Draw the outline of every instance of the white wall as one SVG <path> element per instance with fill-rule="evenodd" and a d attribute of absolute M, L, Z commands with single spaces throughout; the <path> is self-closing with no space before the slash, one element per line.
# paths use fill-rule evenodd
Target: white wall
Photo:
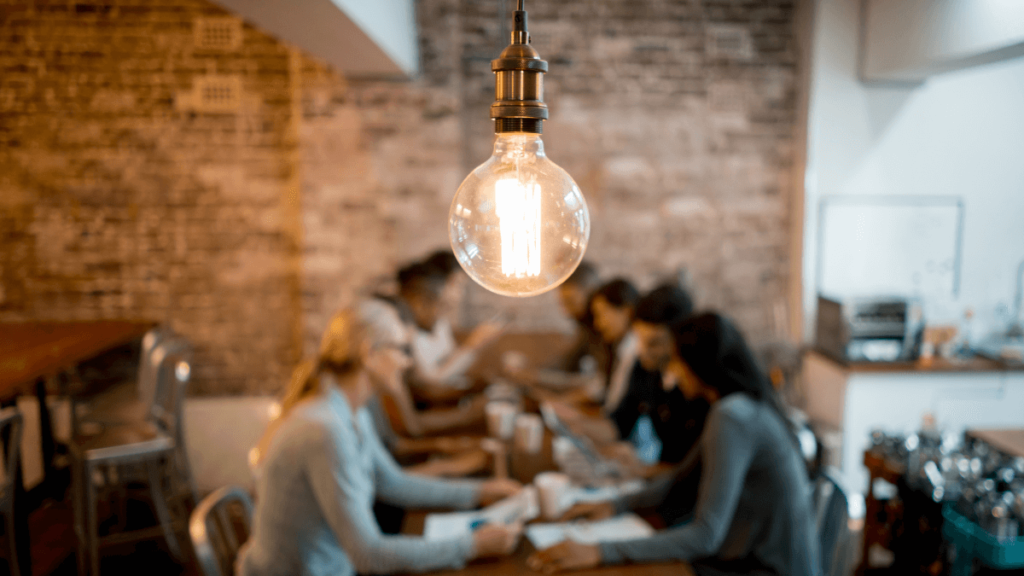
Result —
<path fill-rule="evenodd" d="M 962 197 L 965 204 L 962 274 L 960 297 L 925 301 L 925 316 L 932 321 L 957 321 L 967 306 L 976 311 L 975 327 L 981 332 L 1005 327 L 1013 301 L 1014 271 L 1024 256 L 1024 57 L 937 75 L 917 87 L 862 85 L 857 76 L 860 0 L 820 0 L 816 3 L 810 96 L 804 273 L 805 332 L 812 337 L 815 299 L 817 216 L 820 198 L 830 195 L 917 195 Z"/>
<path fill-rule="evenodd" d="M 255 492 L 255 480 L 248 465 L 248 452 L 256 445 L 278 408 L 276 399 L 271 397 L 205 397 L 188 399 L 185 406 L 186 444 L 195 482 L 200 496 L 228 484 L 242 486 L 251 492 Z"/>

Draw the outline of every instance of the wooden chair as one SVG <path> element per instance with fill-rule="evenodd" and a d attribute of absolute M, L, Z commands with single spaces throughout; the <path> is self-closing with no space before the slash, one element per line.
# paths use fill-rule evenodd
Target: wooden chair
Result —
<path fill-rule="evenodd" d="M 253 511 L 252 502 L 248 494 L 242 488 L 234 486 L 225 486 L 215 491 L 202 500 L 192 513 L 189 524 L 189 531 L 197 561 L 204 576 L 227 576 L 234 573 L 234 564 L 240 547 L 248 539 Z"/>

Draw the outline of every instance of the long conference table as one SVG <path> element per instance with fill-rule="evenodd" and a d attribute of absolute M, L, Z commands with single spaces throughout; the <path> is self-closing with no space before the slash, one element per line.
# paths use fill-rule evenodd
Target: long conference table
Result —
<path fill-rule="evenodd" d="M 514 350 L 528 357 L 532 366 L 547 366 L 562 355 L 572 342 L 562 334 L 530 334 L 511 333 L 502 335 L 494 346 L 487 350 L 477 363 L 477 370 L 480 377 L 487 377 L 502 364 L 502 352 Z M 505 558 L 473 561 L 460 570 L 432 572 L 443 576 L 504 576 L 543 575 L 527 567 L 527 559 L 535 550 L 524 535 L 515 553 Z M 551 443 L 553 436 L 550 430 L 545 429 L 545 436 L 540 454 L 528 455 L 518 452 L 513 445 L 509 446 L 509 476 L 524 483 L 529 483 L 536 474 L 542 471 L 556 469 L 553 459 Z M 681 568 L 680 562 L 610 566 L 564 573 L 571 576 L 679 576 Z M 405 517 L 402 527 L 402 533 L 408 535 L 422 535 L 427 512 L 421 511 L 410 511 Z M 600 412 L 595 410 L 595 417 Z"/>
<path fill-rule="evenodd" d="M 544 573 L 535 571 L 528 567 L 527 560 L 535 550 L 524 535 L 515 552 L 506 558 L 473 561 L 460 570 L 439 571 L 430 573 L 443 576 L 517 576 L 533 574 L 540 576 Z M 570 576 L 679 576 L 681 568 L 680 562 L 641 564 L 632 564 L 598 567 L 594 569 L 566 572 Z M 408 513 L 401 532 L 408 535 L 421 535 L 427 513 L 417 511 Z"/>
<path fill-rule="evenodd" d="M 36 394 L 39 405 L 39 420 L 45 481 L 51 479 L 55 446 L 50 415 L 45 401 L 47 380 L 105 352 L 141 338 L 156 323 L 147 321 L 93 321 L 89 322 L 34 322 L 0 323 L 0 404 L 11 404 L 21 395 Z M 32 574 L 28 525 L 28 512 L 21 462 L 19 462 L 14 480 L 14 500 L 15 534 L 7 536 L 17 538 L 19 564 L 22 574 Z"/>

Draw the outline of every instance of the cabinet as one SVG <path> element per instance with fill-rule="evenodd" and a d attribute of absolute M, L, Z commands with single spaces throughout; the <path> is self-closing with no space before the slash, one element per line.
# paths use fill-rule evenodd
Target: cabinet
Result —
<path fill-rule="evenodd" d="M 811 420 L 839 431 L 839 463 L 842 482 L 854 501 L 866 492 L 869 475 L 864 463 L 864 453 L 870 444 L 870 432 L 874 429 L 911 433 L 920 429 L 923 415 L 931 413 L 941 430 L 961 434 L 968 428 L 1024 428 L 1024 370 L 1007 368 L 998 363 L 980 359 L 959 363 L 937 360 L 927 367 L 912 363 L 872 364 L 866 363 L 841 363 L 812 350 L 803 358 L 802 393 L 805 403 L 804 408 Z"/>

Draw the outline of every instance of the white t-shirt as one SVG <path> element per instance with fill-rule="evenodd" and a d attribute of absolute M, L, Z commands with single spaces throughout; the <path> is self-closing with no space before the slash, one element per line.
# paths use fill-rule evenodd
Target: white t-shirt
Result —
<path fill-rule="evenodd" d="M 461 377 L 474 361 L 476 355 L 463 353 L 459 353 L 459 348 L 455 340 L 451 326 L 447 319 L 442 318 L 437 321 L 431 331 L 416 329 L 411 341 L 412 355 L 415 365 L 415 369 L 419 376 L 432 383 L 462 387 L 465 383 Z"/>

